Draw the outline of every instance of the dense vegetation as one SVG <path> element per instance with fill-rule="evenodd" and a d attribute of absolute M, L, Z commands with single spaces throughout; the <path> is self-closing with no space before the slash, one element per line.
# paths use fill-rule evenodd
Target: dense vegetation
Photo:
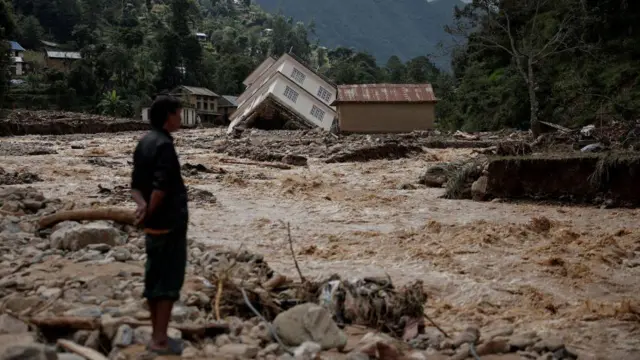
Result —
<path fill-rule="evenodd" d="M 116 115 L 132 115 L 157 92 L 171 89 L 180 84 L 207 87 L 220 94 L 240 94 L 244 88 L 241 81 L 267 56 L 278 56 L 290 50 L 314 67 L 340 83 L 361 83 L 385 81 L 389 78 L 395 81 L 421 82 L 433 79 L 440 71 L 423 55 L 404 64 L 396 57 L 389 59 L 393 71 L 378 67 L 375 58 L 368 54 L 344 48 L 327 49 L 309 41 L 314 30 L 312 24 L 308 25 L 277 14 L 268 14 L 249 1 L 216 0 L 93 0 L 13 0 L 14 19 L 18 26 L 5 34 L 17 40 L 30 49 L 37 49 L 43 39 L 63 44 L 70 49 L 80 49 L 84 59 L 76 63 L 68 74 L 38 70 L 27 77 L 27 85 L 11 91 L 6 101 L 23 105 L 45 107 L 52 106 L 101 112 Z M 195 36 L 196 31 L 205 33 L 209 39 L 200 42 Z"/>
<path fill-rule="evenodd" d="M 379 62 L 371 54 L 344 47 L 326 48 L 319 45 L 325 40 L 310 42 L 317 36 L 314 22 L 305 24 L 279 14 L 269 14 L 248 0 L 128 0 L 14 0 L 0 0 L 0 36 L 19 40 L 26 48 L 37 48 L 42 39 L 58 42 L 71 49 L 80 49 L 83 57 L 68 74 L 39 70 L 27 76 L 27 86 L 15 87 L 1 98 L 8 104 L 90 110 L 117 115 L 134 115 L 152 94 L 183 84 L 207 87 L 221 94 L 239 94 L 243 91 L 242 80 L 268 55 L 279 55 L 290 50 L 339 84 L 384 82 L 403 83 L 432 82 L 441 101 L 437 107 L 439 125 L 444 128 L 472 130 L 492 130 L 508 127 L 539 129 L 539 119 L 574 127 L 592 122 L 634 121 L 640 109 L 640 90 L 635 86 L 639 75 L 640 36 L 635 21 L 640 14 L 640 3 L 623 0 L 477 0 L 457 11 L 447 31 L 464 41 L 453 52 L 451 73 L 441 72 L 427 56 L 418 56 L 406 61 L 395 55 Z M 0 91 L 6 91 L 6 73 L 0 70 Z M 195 32 L 207 33 L 207 41 L 197 41 Z M 29 60 L 39 62 L 35 52 Z M 0 68 L 8 66 L 3 58 Z"/>

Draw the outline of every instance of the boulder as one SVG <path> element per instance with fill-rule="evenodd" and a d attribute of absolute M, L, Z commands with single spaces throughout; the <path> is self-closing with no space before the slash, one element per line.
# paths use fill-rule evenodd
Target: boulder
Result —
<path fill-rule="evenodd" d="M 106 244 L 112 246 L 118 245 L 122 236 L 120 231 L 113 227 L 104 223 L 89 223 L 89 224 L 72 227 L 65 227 L 53 232 L 50 237 L 51 243 L 51 248 L 58 249 L 76 251 L 84 248 L 92 244 Z"/>
<path fill-rule="evenodd" d="M 472 199 L 476 201 L 480 201 L 485 200 L 487 194 L 488 182 L 488 177 L 483 175 L 477 180 L 472 184 L 471 189 Z"/>
<path fill-rule="evenodd" d="M 24 322 L 8 314 L 2 314 L 0 317 L 0 334 L 15 334 L 28 333 L 29 329 L 28 325 Z"/>
<path fill-rule="evenodd" d="M 315 342 L 321 345 L 322 349 L 328 350 L 334 348 L 342 349 L 346 346 L 347 338 L 345 334 L 332 319 L 332 315 L 328 310 L 321 306 L 311 303 L 308 303 L 299 305 L 279 314 L 273 322 L 274 329 L 284 343 L 291 346 L 298 346 L 307 341 Z"/>
<path fill-rule="evenodd" d="M 36 343 L 24 345 L 16 345 L 9 348 L 2 354 L 1 360 L 58 360 L 57 353 L 56 354 L 55 348 L 49 347 L 45 345 Z"/>
<path fill-rule="evenodd" d="M 240 344 L 230 343 L 232 344 L 227 344 L 223 346 L 218 349 L 220 355 L 225 356 L 232 356 L 236 358 L 255 358 L 259 351 L 258 347 L 245 344 Z"/>

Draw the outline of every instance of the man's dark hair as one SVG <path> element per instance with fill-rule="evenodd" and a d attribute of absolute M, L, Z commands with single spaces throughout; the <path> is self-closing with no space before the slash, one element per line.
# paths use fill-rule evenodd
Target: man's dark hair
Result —
<path fill-rule="evenodd" d="M 150 109 L 149 114 L 150 125 L 154 128 L 160 129 L 163 128 L 170 114 L 175 114 L 178 110 L 182 108 L 181 102 L 176 98 L 172 96 L 168 95 L 161 95 L 156 97 Z"/>

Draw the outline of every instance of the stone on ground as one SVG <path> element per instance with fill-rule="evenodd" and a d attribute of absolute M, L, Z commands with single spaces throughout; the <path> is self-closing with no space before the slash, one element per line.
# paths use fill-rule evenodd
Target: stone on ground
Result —
<path fill-rule="evenodd" d="M 120 241 L 121 235 L 120 231 L 115 228 L 104 223 L 89 223 L 89 224 L 72 227 L 65 227 L 53 232 L 50 237 L 52 248 L 57 249 L 76 251 L 84 248 L 92 244 L 106 244 L 112 246 L 116 246 Z"/>
<path fill-rule="evenodd" d="M 307 341 L 312 341 L 321 345 L 322 349 L 326 350 L 334 348 L 342 349 L 346 346 L 347 340 L 347 336 L 337 325 L 333 320 L 330 312 L 321 306 L 311 303 L 307 303 L 299 305 L 279 314 L 276 318 L 273 323 L 275 331 L 284 343 L 291 346 L 298 346 Z"/>

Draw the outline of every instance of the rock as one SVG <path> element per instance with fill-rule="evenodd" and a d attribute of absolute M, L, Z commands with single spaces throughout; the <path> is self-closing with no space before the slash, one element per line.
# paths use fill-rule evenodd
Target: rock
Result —
<path fill-rule="evenodd" d="M 3 359 L 2 356 L 8 348 L 15 346 L 24 346 L 29 345 L 35 343 L 36 338 L 34 333 L 23 333 L 21 334 L 8 334 L 0 335 L 0 359 Z"/>
<path fill-rule="evenodd" d="M 509 339 L 509 343 L 510 347 L 514 350 L 524 350 L 537 342 L 539 338 L 535 332 L 529 332 L 527 333 L 517 334 L 513 336 Z"/>
<path fill-rule="evenodd" d="M 125 347 L 130 346 L 133 342 L 133 330 L 130 326 L 125 324 L 120 326 L 117 331 L 115 337 L 113 338 L 112 345 L 114 347 Z"/>
<path fill-rule="evenodd" d="M 512 335 L 514 331 L 515 330 L 513 326 L 508 325 L 503 327 L 491 330 L 483 333 L 482 336 L 482 341 L 486 341 L 491 340 L 497 337 L 508 337 Z"/>
<path fill-rule="evenodd" d="M 261 322 L 261 323 L 255 326 L 250 330 L 249 335 L 250 336 L 252 337 L 263 341 L 268 342 L 272 340 L 272 336 L 267 323 L 263 322 Z"/>
<path fill-rule="evenodd" d="M 420 352 L 414 351 L 406 357 L 409 360 L 428 360 L 426 355 Z"/>
<path fill-rule="evenodd" d="M 332 314 L 325 308 L 312 303 L 308 303 L 299 305 L 279 314 L 273 322 L 274 329 L 284 343 L 291 346 L 298 346 L 307 341 L 311 341 L 319 343 L 324 350 L 335 348 L 342 349 L 346 346 L 347 338 L 345 334 L 332 319 Z"/>
<path fill-rule="evenodd" d="M 46 299 L 57 298 L 62 292 L 63 291 L 59 288 L 50 288 L 40 287 L 35 293 Z"/>
<path fill-rule="evenodd" d="M 433 187 L 440 188 L 446 183 L 448 179 L 447 170 L 444 166 L 440 165 L 435 165 L 430 167 L 421 175 L 419 179 L 419 183 L 424 185 L 428 187 Z"/>
<path fill-rule="evenodd" d="M 245 344 L 227 344 L 219 348 L 219 354 L 224 356 L 227 355 L 243 358 L 255 358 L 259 351 L 259 348 L 257 347 Z"/>
<path fill-rule="evenodd" d="M 382 360 L 388 360 L 397 359 L 401 354 L 400 352 L 394 344 L 394 339 L 384 334 L 367 333 L 358 343 L 355 347 L 355 351 L 366 354 L 370 357 Z"/>
<path fill-rule="evenodd" d="M 196 348 L 192 347 L 187 347 L 189 348 L 184 349 L 181 355 L 181 358 L 190 359 L 196 358 L 199 356 L 199 352 Z"/>
<path fill-rule="evenodd" d="M 454 355 L 449 358 L 452 360 L 463 360 L 467 359 L 468 356 L 470 356 L 470 346 L 468 342 L 465 342 L 458 348 Z"/>
<path fill-rule="evenodd" d="M 79 330 L 74 333 L 72 337 L 72 341 L 78 344 L 85 344 L 91 333 L 90 331 L 86 330 Z"/>
<path fill-rule="evenodd" d="M 73 309 L 69 310 L 64 313 L 65 316 L 81 317 L 90 318 L 97 318 L 101 317 L 102 313 L 102 309 L 99 307 L 95 306 L 91 306 L 89 307 L 85 307 Z"/>
<path fill-rule="evenodd" d="M 437 328 L 429 327 L 430 328 L 425 328 L 424 333 L 419 335 L 415 338 L 409 341 L 412 348 L 417 349 L 425 350 L 429 348 L 437 349 L 441 349 L 441 344 L 445 338 L 444 336 Z"/>
<path fill-rule="evenodd" d="M 58 353 L 57 356 L 58 356 L 58 360 L 85 360 L 85 358 L 81 356 L 75 354 L 69 353 Z"/>
<path fill-rule="evenodd" d="M 106 244 L 111 246 L 115 246 L 119 243 L 121 236 L 120 231 L 110 225 L 103 223 L 88 223 L 90 224 L 62 228 L 52 233 L 50 237 L 51 243 L 51 248 L 75 251 L 86 247 L 91 244 Z"/>
<path fill-rule="evenodd" d="M 58 358 L 55 349 L 42 344 L 32 343 L 33 344 L 21 345 L 16 345 L 9 348 L 2 354 L 1 360 L 57 360 Z"/>
<path fill-rule="evenodd" d="M 136 344 L 140 344 L 144 345 L 148 344 L 151 339 L 152 330 L 151 326 L 142 326 L 134 329 L 133 342 Z M 173 328 L 168 328 L 168 336 L 177 339 L 182 339 L 182 334 L 180 331 Z"/>
<path fill-rule="evenodd" d="M 32 212 L 36 212 L 41 209 L 44 208 L 44 203 L 41 201 L 27 199 L 22 201 L 22 203 L 26 209 L 32 211 Z"/>
<path fill-rule="evenodd" d="M 314 342 L 307 341 L 297 347 L 294 351 L 294 356 L 296 360 L 314 360 L 321 351 L 322 347 L 318 344 Z"/>
<path fill-rule="evenodd" d="M 106 253 L 111 250 L 112 247 L 110 245 L 103 243 L 100 243 L 96 244 L 91 244 L 87 246 L 87 249 L 92 250 L 98 251 L 102 253 Z"/>
<path fill-rule="evenodd" d="M 184 306 L 180 305 L 174 305 L 173 309 L 172 307 L 171 318 L 172 320 L 180 323 L 186 321 L 188 318 L 190 313 L 188 308 Z"/>
<path fill-rule="evenodd" d="M 101 344 L 100 335 L 101 335 L 99 330 L 93 330 L 89 335 L 84 345 L 85 346 L 92 349 L 100 351 Z"/>
<path fill-rule="evenodd" d="M 510 347 L 508 339 L 494 339 L 477 346 L 477 352 L 479 356 L 507 353 L 510 351 Z"/>
<path fill-rule="evenodd" d="M 268 345 L 263 349 L 258 352 L 258 357 L 264 357 L 270 354 L 276 353 L 280 348 L 280 345 L 277 343 L 272 343 Z"/>
<path fill-rule="evenodd" d="M 480 333 L 478 329 L 474 327 L 468 327 L 465 331 L 459 334 L 454 339 L 452 343 L 455 348 L 459 347 L 465 343 L 469 343 L 476 344 L 480 336 Z"/>
<path fill-rule="evenodd" d="M 219 350 L 218 349 L 215 345 L 211 344 L 208 344 L 204 346 L 203 351 L 206 357 L 214 357 L 218 354 Z"/>
<path fill-rule="evenodd" d="M 221 347 L 225 345 L 233 343 L 232 342 L 232 341 L 229 336 L 230 335 L 224 334 L 217 336 L 215 340 L 215 343 L 217 347 Z"/>
<path fill-rule="evenodd" d="M 553 352 L 564 348 L 564 342 L 562 338 L 558 337 L 549 337 L 539 341 L 533 345 L 533 350 L 539 353 L 542 353 L 546 351 Z"/>
<path fill-rule="evenodd" d="M 28 333 L 29 329 L 28 325 L 24 322 L 8 314 L 2 314 L 0 317 L 0 334 L 17 334 Z"/>
<path fill-rule="evenodd" d="M 488 177 L 483 175 L 474 182 L 471 187 L 471 192 L 473 200 L 477 201 L 481 201 L 484 200 L 487 194 L 488 182 Z"/>
<path fill-rule="evenodd" d="M 352 352 L 351 352 L 347 355 L 346 360 L 370 360 L 370 357 L 366 354 L 360 352 L 354 351 Z"/>
<path fill-rule="evenodd" d="M 119 247 L 114 249 L 112 254 L 115 260 L 119 262 L 126 262 L 126 261 L 131 259 L 131 253 L 127 248 L 121 247 Z"/>

